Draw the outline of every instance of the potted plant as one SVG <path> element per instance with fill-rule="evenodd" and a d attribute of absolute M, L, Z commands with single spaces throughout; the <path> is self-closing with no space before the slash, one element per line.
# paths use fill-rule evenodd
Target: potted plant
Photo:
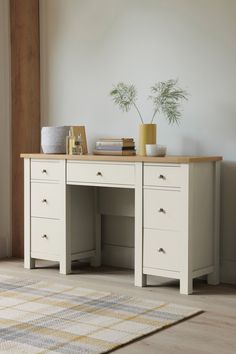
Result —
<path fill-rule="evenodd" d="M 128 85 L 122 82 L 118 83 L 112 90 L 110 94 L 115 104 L 117 104 L 122 111 L 127 112 L 133 107 L 136 111 L 141 122 L 139 130 L 139 155 L 146 155 L 145 146 L 147 144 L 156 144 L 156 124 L 153 123 L 158 113 L 162 113 L 167 120 L 169 124 L 179 123 L 181 118 L 180 104 L 183 100 L 187 100 L 187 92 L 179 87 L 178 86 L 178 80 L 171 80 L 155 83 L 151 88 L 151 94 L 149 97 L 153 103 L 153 114 L 149 124 L 145 123 L 144 120 L 136 103 L 137 99 L 137 92 L 134 85 Z"/>

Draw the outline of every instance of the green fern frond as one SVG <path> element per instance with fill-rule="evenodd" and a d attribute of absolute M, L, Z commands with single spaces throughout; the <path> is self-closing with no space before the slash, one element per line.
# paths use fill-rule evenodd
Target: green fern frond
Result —
<path fill-rule="evenodd" d="M 180 106 L 180 102 L 183 100 L 187 100 L 188 93 L 182 89 L 177 86 L 179 80 L 169 80 L 165 82 L 160 82 L 151 87 L 151 91 L 153 95 L 148 97 L 153 100 L 154 110 L 153 116 L 151 122 L 152 123 L 156 114 L 162 112 L 167 119 L 169 124 L 179 123 L 181 117 Z"/>
<path fill-rule="evenodd" d="M 154 111 L 151 121 L 152 124 L 157 113 L 163 113 L 167 120 L 169 124 L 179 123 L 181 117 L 180 104 L 183 100 L 187 100 L 188 93 L 184 90 L 178 87 L 178 80 L 171 79 L 167 81 L 154 84 L 151 88 L 152 95 L 148 97 L 153 101 Z M 141 122 L 144 123 L 142 116 L 136 104 L 137 96 L 136 89 L 134 85 L 128 85 L 121 82 L 116 85 L 110 93 L 115 104 L 119 106 L 122 111 L 127 112 L 131 109 L 132 105 L 136 110 L 140 118 Z"/>
<path fill-rule="evenodd" d="M 136 104 L 137 94 L 136 90 L 134 86 L 135 85 L 128 85 L 121 82 L 116 85 L 110 93 L 115 104 L 119 106 L 119 107 L 122 111 L 127 112 L 131 109 L 132 105 L 136 109 L 143 124 L 143 119 L 139 110 Z"/>

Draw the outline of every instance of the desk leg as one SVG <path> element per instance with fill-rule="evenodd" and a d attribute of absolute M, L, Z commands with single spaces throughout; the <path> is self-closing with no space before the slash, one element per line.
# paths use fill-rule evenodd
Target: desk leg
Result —
<path fill-rule="evenodd" d="M 143 166 L 142 162 L 135 163 L 135 174 L 136 178 L 135 185 L 135 266 L 134 264 L 135 270 L 135 286 L 140 286 L 138 287 L 146 286 L 146 282 L 147 276 L 143 274 L 143 217 Z"/>
<path fill-rule="evenodd" d="M 71 257 L 67 256 L 69 257 L 65 257 L 67 258 L 62 260 L 60 262 L 60 274 L 62 274 L 66 275 L 71 273 Z"/>
<path fill-rule="evenodd" d="M 60 182 L 61 183 L 62 195 L 62 206 L 64 206 L 63 215 L 63 217 L 61 221 L 61 226 L 63 230 L 63 233 L 61 245 L 60 271 L 60 273 L 65 275 L 71 273 L 71 219 L 70 221 L 71 215 L 70 209 L 71 203 L 71 190 L 66 184 L 66 161 L 64 160 L 59 162 L 62 164 L 62 168 L 64 172 L 63 176 Z"/>
<path fill-rule="evenodd" d="M 34 269 L 35 267 L 35 259 L 34 259 L 29 256 L 28 257 L 25 253 L 24 262 L 24 268 L 27 269 Z"/>
<path fill-rule="evenodd" d="M 187 295 L 192 293 L 193 289 L 192 266 L 193 263 L 192 258 L 192 251 L 193 247 L 192 243 L 192 239 L 190 230 L 190 226 L 192 222 L 192 215 L 190 212 L 194 203 L 194 192 L 193 188 L 190 188 L 190 179 L 191 175 L 194 175 L 194 164 L 181 164 L 181 170 L 183 171 L 182 178 L 182 187 L 181 189 L 183 214 L 182 223 L 182 228 L 181 235 L 182 241 L 180 251 L 181 252 L 179 256 L 181 260 L 180 279 L 180 294 L 184 294 Z"/>
<path fill-rule="evenodd" d="M 214 191 L 214 269 L 213 273 L 212 273 L 207 276 L 207 280 L 208 284 L 212 285 L 216 285 L 220 283 L 220 272 L 219 268 L 220 258 L 219 246 L 220 232 L 220 170 L 221 162 L 219 161 L 220 162 L 215 162 L 215 170 Z"/>
<path fill-rule="evenodd" d="M 186 273 L 182 275 L 180 279 L 180 294 L 182 294 L 187 295 L 192 294 L 193 290 L 193 280 L 191 275 L 187 273 Z"/>
<path fill-rule="evenodd" d="M 98 188 L 94 187 L 94 214 L 95 234 L 95 245 L 96 255 L 91 260 L 91 266 L 96 267 L 102 266 L 101 265 L 101 214 L 99 213 L 98 206 Z"/>
<path fill-rule="evenodd" d="M 31 258 L 31 214 L 30 210 L 31 202 L 31 161 L 30 159 L 24 159 L 24 268 L 29 269 L 35 268 L 35 259 Z"/>

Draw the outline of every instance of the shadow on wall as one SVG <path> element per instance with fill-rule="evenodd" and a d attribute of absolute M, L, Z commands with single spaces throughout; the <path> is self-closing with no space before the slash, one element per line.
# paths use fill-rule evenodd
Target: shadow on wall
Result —
<path fill-rule="evenodd" d="M 221 184 L 221 252 L 222 274 L 221 282 L 233 282 L 233 279 L 236 280 L 236 214 L 236 161 L 222 161 Z M 232 265 L 235 263 L 235 266 Z"/>
<path fill-rule="evenodd" d="M 184 155 L 205 155 L 204 147 L 201 141 L 200 140 L 193 137 L 185 136 L 185 135 L 181 137 L 181 146 L 179 154 Z"/>

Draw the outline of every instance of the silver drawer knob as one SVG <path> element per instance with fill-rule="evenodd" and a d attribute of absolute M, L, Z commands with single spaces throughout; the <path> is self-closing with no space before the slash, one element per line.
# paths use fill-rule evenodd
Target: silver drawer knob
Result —
<path fill-rule="evenodd" d="M 161 253 L 165 253 L 164 249 L 162 248 L 158 248 L 158 252 Z"/>
<path fill-rule="evenodd" d="M 158 212 L 160 213 L 164 213 L 165 215 L 166 211 L 162 208 L 160 208 Z"/>
<path fill-rule="evenodd" d="M 98 171 L 96 175 L 98 176 L 102 176 L 102 172 Z"/>
<path fill-rule="evenodd" d="M 40 237 L 43 239 L 47 239 L 48 238 L 46 234 L 45 234 Z"/>
<path fill-rule="evenodd" d="M 46 168 L 45 170 L 44 168 L 42 171 L 42 174 L 46 174 L 47 172 Z"/>
<path fill-rule="evenodd" d="M 162 174 L 160 174 L 158 178 L 164 180 L 167 178 Z"/>
<path fill-rule="evenodd" d="M 42 202 L 43 203 L 47 203 L 47 199 L 43 199 Z"/>

